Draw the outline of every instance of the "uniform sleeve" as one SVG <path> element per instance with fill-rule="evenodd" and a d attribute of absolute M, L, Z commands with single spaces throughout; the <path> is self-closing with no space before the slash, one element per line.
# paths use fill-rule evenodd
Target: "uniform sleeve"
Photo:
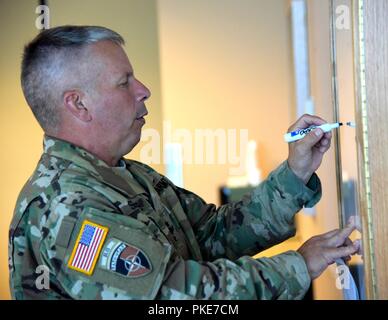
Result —
<path fill-rule="evenodd" d="M 40 244 L 39 259 L 50 269 L 50 290 L 60 290 L 70 299 L 251 299 L 298 299 L 304 296 L 310 281 L 303 258 L 297 253 L 292 251 L 270 258 L 253 259 L 245 256 L 233 261 L 226 259 L 219 259 L 212 261 L 204 261 L 184 260 L 175 254 L 173 247 L 162 237 L 150 232 L 151 227 L 129 217 L 98 207 L 85 206 L 77 207 L 69 204 L 74 202 L 72 198 L 61 202 L 62 206 L 52 209 L 54 215 L 59 211 L 65 214 L 61 222 L 50 227 L 50 233 Z M 47 221 L 46 227 L 52 222 Z"/>
<path fill-rule="evenodd" d="M 303 257 L 295 251 L 289 251 L 270 258 L 261 258 L 256 260 L 248 256 L 244 256 L 234 261 L 223 259 L 218 259 L 212 262 L 178 261 L 171 264 L 157 298 L 162 299 L 201 299 L 250 300 L 254 299 L 267 300 L 284 299 L 291 300 L 303 298 L 310 285 L 310 278 Z"/>
<path fill-rule="evenodd" d="M 205 203 L 201 198 L 193 193 L 181 188 L 175 188 L 176 192 L 187 214 L 195 233 L 203 255 L 205 259 L 210 260 L 225 257 L 231 259 L 236 259 L 244 255 L 253 255 L 263 250 L 287 239 L 295 234 L 294 216 L 303 206 L 312 207 L 318 202 L 321 196 L 321 182 L 315 173 L 306 185 L 294 174 L 286 161 L 269 175 L 269 177 L 250 193 L 244 196 L 241 201 L 223 205 L 218 208 L 214 205 Z"/>

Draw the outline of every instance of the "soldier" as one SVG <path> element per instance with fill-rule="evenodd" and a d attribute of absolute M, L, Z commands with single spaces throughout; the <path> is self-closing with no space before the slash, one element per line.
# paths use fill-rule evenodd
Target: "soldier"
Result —
<path fill-rule="evenodd" d="M 9 262 L 12 296 L 16 299 L 301 299 L 313 279 L 317 277 L 336 259 L 354 254 L 360 246 L 347 238 L 354 228 L 354 224 L 310 239 L 298 251 L 289 251 L 270 258 L 252 259 L 252 255 L 295 235 L 294 216 L 303 206 L 312 207 L 321 198 L 321 184 L 315 173 L 330 145 L 331 134 L 316 130 L 303 139 L 290 145 L 288 158 L 262 183 L 239 201 L 216 208 L 188 190 L 180 188 L 145 164 L 122 158 L 138 143 L 147 112 L 145 102 L 150 95 L 149 90 L 135 78 L 132 67 L 123 49 L 124 41 L 120 35 L 103 27 L 81 26 L 62 26 L 43 31 L 25 47 L 22 65 L 21 83 L 26 100 L 44 131 L 44 151 L 34 173 L 27 182 L 19 195 L 9 233 Z M 326 123 L 317 116 L 304 115 L 290 129 Z M 37 270 L 47 270 L 47 286 L 38 285 L 40 274 Z"/>

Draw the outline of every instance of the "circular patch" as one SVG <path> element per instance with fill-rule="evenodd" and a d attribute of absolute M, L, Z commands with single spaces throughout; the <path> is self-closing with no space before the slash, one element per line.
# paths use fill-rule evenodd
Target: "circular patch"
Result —
<path fill-rule="evenodd" d="M 116 243 L 113 245 L 107 246 L 103 253 L 106 258 L 104 262 L 106 269 L 110 271 L 116 272 L 122 275 L 133 278 L 138 277 L 144 276 L 151 272 L 152 270 L 151 262 L 145 253 L 140 249 L 132 245 L 116 240 Z"/>

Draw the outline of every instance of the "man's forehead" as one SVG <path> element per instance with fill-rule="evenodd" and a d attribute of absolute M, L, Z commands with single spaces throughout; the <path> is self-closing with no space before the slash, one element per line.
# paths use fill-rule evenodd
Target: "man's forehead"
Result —
<path fill-rule="evenodd" d="M 133 74 L 133 69 L 128 57 L 123 48 L 119 45 L 111 41 L 101 41 L 91 45 L 91 49 L 93 53 L 93 58 L 97 61 L 103 65 L 104 69 L 109 69 L 111 73 L 117 76 L 124 76 Z"/>

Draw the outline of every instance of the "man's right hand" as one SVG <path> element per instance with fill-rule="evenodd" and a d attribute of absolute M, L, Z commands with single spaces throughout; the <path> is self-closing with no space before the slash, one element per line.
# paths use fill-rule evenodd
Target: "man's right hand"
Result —
<path fill-rule="evenodd" d="M 302 139 L 295 142 L 289 143 L 289 155 L 287 160 L 290 168 L 305 184 L 308 182 L 312 174 L 318 169 L 321 164 L 324 154 L 329 150 L 331 142 L 332 134 L 330 131 L 325 133 L 320 129 L 315 129 L 308 134 Z M 298 129 L 304 129 L 314 125 L 317 126 L 327 123 L 326 121 L 316 116 L 305 114 L 296 121 L 288 130 L 288 132 L 294 131 Z"/>
<path fill-rule="evenodd" d="M 306 241 L 297 251 L 297 252 L 301 254 L 305 260 L 309 274 L 312 280 L 316 278 L 330 265 L 335 262 L 336 259 L 341 258 L 348 260 L 350 255 L 352 255 L 358 252 L 360 247 L 360 241 L 356 239 L 353 243 L 349 238 L 350 235 L 356 227 L 354 221 L 350 221 L 351 222 L 341 230 L 336 229 L 321 235 L 315 236 Z"/>

